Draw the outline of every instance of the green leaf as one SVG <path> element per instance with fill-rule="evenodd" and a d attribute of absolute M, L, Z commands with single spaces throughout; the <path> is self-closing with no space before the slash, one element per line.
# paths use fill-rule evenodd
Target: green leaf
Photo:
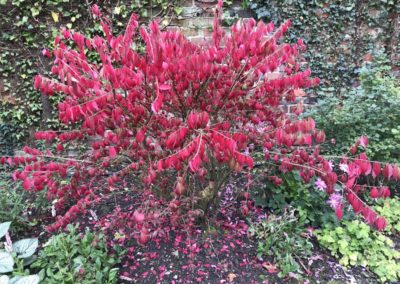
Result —
<path fill-rule="evenodd" d="M 0 273 L 7 273 L 13 271 L 14 262 L 13 258 L 11 254 L 7 252 L 0 252 Z"/>
<path fill-rule="evenodd" d="M 9 284 L 9 277 L 7 275 L 3 275 L 1 276 L 0 277 L 0 283 L 3 284 Z"/>
<path fill-rule="evenodd" d="M 177 16 L 178 16 L 183 12 L 183 8 L 181 7 L 175 7 L 175 9 L 174 9 Z"/>
<path fill-rule="evenodd" d="M 11 279 L 9 283 L 12 284 L 38 284 L 40 280 L 40 277 L 37 275 L 30 275 L 28 276 L 17 276 Z"/>
<path fill-rule="evenodd" d="M 34 7 L 33 7 L 29 10 L 31 10 L 32 17 L 37 17 L 35 16 L 39 15 L 40 11 L 38 8 Z"/>
<path fill-rule="evenodd" d="M 0 239 L 5 236 L 8 231 L 11 224 L 11 222 L 3 222 L 5 223 L 0 223 Z"/>
<path fill-rule="evenodd" d="M 30 265 L 31 264 L 36 261 L 37 257 L 38 256 L 33 255 L 30 257 L 24 258 L 23 261 L 23 265 L 26 266 Z"/>
<path fill-rule="evenodd" d="M 26 258 L 32 256 L 35 252 L 38 246 L 38 239 L 36 238 L 32 238 L 28 239 L 23 239 L 18 241 L 13 244 L 13 249 L 17 254 L 19 259 L 20 258 Z"/>

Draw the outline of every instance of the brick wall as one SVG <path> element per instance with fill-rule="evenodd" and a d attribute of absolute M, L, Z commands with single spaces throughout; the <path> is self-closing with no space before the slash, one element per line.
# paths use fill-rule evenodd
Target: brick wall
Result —
<path fill-rule="evenodd" d="M 212 35 L 213 17 L 213 9 L 215 8 L 217 1 L 204 0 L 200 1 L 186 1 L 184 4 L 183 11 L 180 19 L 172 19 L 165 29 L 174 31 L 177 30 L 181 31 L 187 38 L 193 42 L 200 43 L 211 39 Z M 233 18 L 240 18 L 242 21 L 252 17 L 252 13 L 248 10 L 242 8 L 240 1 L 234 3 L 228 8 L 224 8 L 224 13 L 229 15 Z M 304 94 L 303 96 L 299 96 L 295 102 L 288 104 L 282 102 L 281 109 L 288 113 L 294 112 L 297 106 L 297 103 L 301 101 L 305 106 L 314 105 L 316 102 L 316 97 Z M 222 27 L 226 33 L 230 32 L 229 27 Z M 272 77 L 275 74 L 271 74 Z"/>
<path fill-rule="evenodd" d="M 217 1 L 207 0 L 202 0 L 196 1 L 188 0 L 183 3 L 183 11 L 178 19 L 172 19 L 168 25 L 167 29 L 173 30 L 178 29 L 190 39 L 195 42 L 199 42 L 209 39 L 212 35 L 213 15 L 213 11 L 216 7 Z M 241 7 L 241 1 L 236 1 L 226 9 L 224 6 L 224 12 L 234 18 L 234 17 L 243 19 L 253 17 L 250 11 Z M 225 31 L 229 33 L 229 27 L 224 27 Z"/>
<path fill-rule="evenodd" d="M 192 41 L 198 43 L 208 40 L 212 36 L 213 14 L 217 1 L 209 0 L 200 0 L 196 1 L 192 0 L 186 0 L 183 4 L 183 10 L 179 19 L 171 19 L 167 28 L 169 30 L 174 30 L 178 29 Z M 228 7 L 224 7 L 224 14 L 236 18 L 244 19 L 254 17 L 250 10 L 242 8 L 241 3 L 243 1 L 235 1 Z M 296 106 L 299 101 L 302 101 L 305 107 L 309 107 L 317 103 L 316 93 L 313 94 L 299 97 L 295 103 L 287 104 L 283 104 L 282 107 L 286 112 L 290 113 Z M 390 46 L 395 50 L 399 47 L 400 18 L 398 15 L 394 22 L 396 25 L 394 36 L 391 41 Z M 360 26 L 361 36 L 369 36 L 377 38 L 382 31 L 378 28 L 374 29 L 364 26 Z M 392 52 L 392 62 L 398 62 L 400 55 L 396 52 Z M 346 44 L 351 44 L 350 42 L 341 44 L 344 53 L 345 52 L 350 50 Z M 394 74 L 400 77 L 400 73 L 398 69 L 394 67 Z M 376 45 L 383 45 L 388 43 L 378 42 L 377 40 Z M 371 59 L 364 56 L 363 61 L 368 61 Z M 225 32 L 229 32 L 229 27 L 224 27 Z M 372 11 L 371 9 L 370 13 L 377 13 L 377 11 Z"/>

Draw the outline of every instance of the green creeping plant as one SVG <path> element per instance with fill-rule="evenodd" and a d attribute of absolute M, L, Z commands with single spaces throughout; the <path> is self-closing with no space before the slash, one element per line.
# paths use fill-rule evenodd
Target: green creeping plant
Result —
<path fill-rule="evenodd" d="M 67 232 L 54 235 L 44 246 L 40 252 L 37 260 L 32 267 L 38 269 L 40 278 L 45 283 L 83 283 L 88 284 L 107 283 L 116 283 L 118 270 L 115 266 L 119 261 L 116 253 L 123 253 L 117 247 L 115 253 L 110 252 L 106 244 L 105 234 L 92 232 L 88 230 L 83 233 L 77 231 L 78 225 L 75 226 L 69 225 Z"/>
<path fill-rule="evenodd" d="M 319 243 L 323 247 L 329 250 L 333 256 L 339 259 L 339 263 L 346 267 L 353 266 L 362 266 L 367 268 L 377 275 L 381 282 L 391 281 L 398 281 L 400 278 L 400 252 L 395 249 L 393 241 L 381 233 L 373 230 L 366 224 L 357 220 L 351 221 L 343 221 L 340 226 L 326 225 L 321 229 L 315 231 Z"/>

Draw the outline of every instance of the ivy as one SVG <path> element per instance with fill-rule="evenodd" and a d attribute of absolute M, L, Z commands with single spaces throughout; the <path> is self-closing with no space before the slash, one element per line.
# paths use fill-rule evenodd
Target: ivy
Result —
<path fill-rule="evenodd" d="M 78 30 L 88 36 L 100 33 L 100 24 L 95 24 L 90 14 L 89 2 L 81 1 L 57 0 L 0 0 L 0 16 L 2 20 L 0 26 L 2 32 L 0 36 L 0 123 L 12 128 L 18 127 L 19 131 L 9 132 L 12 143 L 3 139 L 0 143 L 6 143 L 8 149 L 13 149 L 15 143 L 27 139 L 37 129 L 56 129 L 60 127 L 56 114 L 56 107 L 58 99 L 50 99 L 33 89 L 33 78 L 37 73 L 46 74 L 50 61 L 41 53 L 45 47 L 51 47 L 55 36 L 61 27 Z M 182 11 L 179 0 L 169 1 L 164 0 L 126 1 L 97 1 L 112 20 L 114 32 L 119 32 L 126 23 L 132 12 L 138 13 L 145 21 L 152 17 L 171 17 L 178 16 Z"/>
<path fill-rule="evenodd" d="M 314 117 L 318 126 L 325 130 L 328 140 L 333 142 L 325 144 L 323 149 L 326 153 L 331 154 L 339 155 L 344 152 L 348 151 L 349 147 L 356 139 L 362 135 L 368 136 L 370 142 L 367 151 L 368 156 L 374 160 L 398 162 L 400 159 L 400 115 L 398 111 L 400 104 L 400 86 L 397 81 L 390 73 L 390 68 L 388 60 L 383 56 L 376 55 L 376 59 L 362 68 L 359 75 L 360 86 L 341 95 L 340 97 L 328 96 L 319 101 L 319 107 L 311 110 L 309 114 Z"/>
<path fill-rule="evenodd" d="M 384 46 L 388 55 L 395 55 L 399 50 L 399 42 L 394 39 L 396 15 L 400 12 L 400 6 L 397 1 L 383 0 L 366 1 L 362 0 L 314 0 L 310 1 L 296 0 L 279 0 L 275 1 L 259 0 L 250 0 L 247 5 L 255 14 L 257 18 L 273 22 L 278 25 L 287 19 L 291 19 L 294 27 L 289 30 L 289 40 L 293 41 L 302 37 L 308 48 L 305 58 L 310 65 L 311 69 L 315 75 L 320 77 L 322 82 L 319 94 L 333 93 L 338 96 L 351 88 L 357 81 L 357 71 L 363 61 L 363 57 L 369 57 L 371 52 L 379 47 L 377 42 Z M 400 62 L 391 62 L 395 65 Z"/>

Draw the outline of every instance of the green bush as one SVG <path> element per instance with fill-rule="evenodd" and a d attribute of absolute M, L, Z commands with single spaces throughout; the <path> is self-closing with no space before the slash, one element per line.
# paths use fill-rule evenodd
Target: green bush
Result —
<path fill-rule="evenodd" d="M 333 210 L 326 204 L 327 194 L 324 192 L 316 188 L 313 181 L 306 185 L 302 180 L 298 172 L 290 172 L 278 176 L 283 179 L 282 185 L 278 186 L 268 181 L 266 182 L 264 187 L 253 191 L 252 194 L 257 206 L 266 207 L 278 215 L 283 213 L 287 208 L 291 207 L 296 209 L 296 215 L 302 223 L 315 227 L 319 227 L 326 223 L 338 223 L 337 218 Z M 344 219 L 347 219 L 349 214 L 345 214 Z"/>
<path fill-rule="evenodd" d="M 69 224 L 67 232 L 53 236 L 40 252 L 37 261 L 31 266 L 40 270 L 39 275 L 43 283 L 80 283 L 84 284 L 97 283 L 116 283 L 118 269 L 113 267 L 119 262 L 115 255 L 109 253 L 106 243 L 105 237 L 102 233 L 98 234 L 88 231 L 84 233 L 78 233 L 76 228 Z"/>
<path fill-rule="evenodd" d="M 349 150 L 349 147 L 362 135 L 368 136 L 369 140 L 369 145 L 367 149 L 367 153 L 372 160 L 400 162 L 400 87 L 394 77 L 390 75 L 390 69 L 388 61 L 382 56 L 378 56 L 374 62 L 361 69 L 360 76 L 361 85 L 348 93 L 344 94 L 340 97 L 325 97 L 319 101 L 319 106 L 310 112 L 311 116 L 315 118 L 318 127 L 325 130 L 327 137 L 327 141 L 333 138 L 337 141 L 334 143 L 327 143 L 324 149 L 325 153 L 336 155 L 342 154 Z"/>
<path fill-rule="evenodd" d="M 331 252 L 333 256 L 339 258 L 339 263 L 345 266 L 353 266 L 358 265 L 366 267 L 376 274 L 382 282 L 389 281 L 395 281 L 400 279 L 400 265 L 399 261 L 400 256 L 400 252 L 394 249 L 394 243 L 387 237 L 381 233 L 373 230 L 366 224 L 357 220 L 352 221 L 343 221 L 341 226 L 335 227 L 328 225 L 321 230 L 314 231 L 320 244 Z"/>

